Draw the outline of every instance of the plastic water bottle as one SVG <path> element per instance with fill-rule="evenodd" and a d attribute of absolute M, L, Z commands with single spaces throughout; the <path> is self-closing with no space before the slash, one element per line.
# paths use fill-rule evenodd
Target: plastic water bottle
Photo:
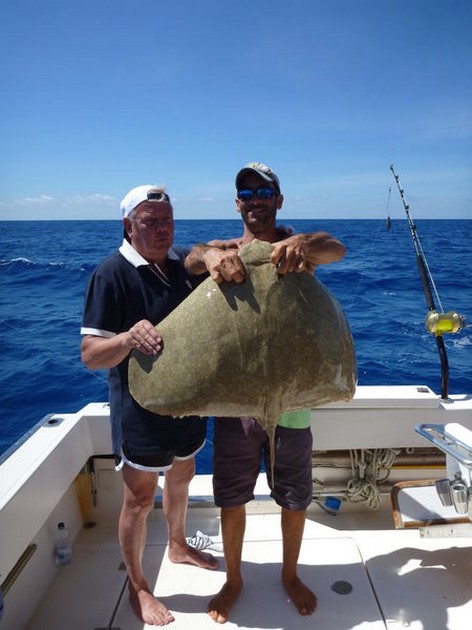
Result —
<path fill-rule="evenodd" d="M 55 557 L 56 564 L 61 565 L 66 565 L 70 563 L 72 559 L 72 550 L 69 538 L 69 532 L 67 528 L 63 522 L 59 522 L 57 526 L 55 549 L 56 556 Z"/>

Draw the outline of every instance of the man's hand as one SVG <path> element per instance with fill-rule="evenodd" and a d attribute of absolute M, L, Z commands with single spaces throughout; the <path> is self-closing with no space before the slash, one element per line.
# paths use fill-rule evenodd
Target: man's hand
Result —
<path fill-rule="evenodd" d="M 225 281 L 229 282 L 233 281 L 237 283 L 243 283 L 245 276 L 245 272 L 244 267 L 238 254 L 238 249 L 236 247 L 227 249 L 209 248 L 205 253 L 203 259 L 210 274 L 213 280 L 218 283 Z"/>
<path fill-rule="evenodd" d="M 194 246 L 185 261 L 185 266 L 188 271 L 195 274 L 200 274 L 208 272 L 213 280 L 218 283 L 225 281 L 233 281 L 237 283 L 243 283 L 245 275 L 244 267 L 238 255 L 239 248 L 237 238 L 230 241 L 224 241 L 216 240 L 212 241 L 207 244 L 198 244 Z"/>
<path fill-rule="evenodd" d="M 141 320 L 134 325 L 126 334 L 124 342 L 125 344 L 130 350 L 135 349 L 148 356 L 157 355 L 161 350 L 163 346 L 162 338 L 160 336 L 156 331 L 155 327 L 147 320 Z"/>
<path fill-rule="evenodd" d="M 305 244 L 305 240 L 302 235 L 295 235 L 273 244 L 274 249 L 271 257 L 271 261 L 277 268 L 278 273 L 281 274 L 304 271 L 308 268 L 313 268 L 306 259 Z"/>

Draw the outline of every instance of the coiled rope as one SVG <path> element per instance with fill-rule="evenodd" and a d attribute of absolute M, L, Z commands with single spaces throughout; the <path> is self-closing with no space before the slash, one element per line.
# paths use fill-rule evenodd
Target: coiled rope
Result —
<path fill-rule="evenodd" d="M 378 484 L 384 481 L 389 477 L 391 468 L 395 460 L 401 449 L 363 449 L 359 450 L 349 450 L 350 457 L 352 477 L 347 483 L 345 494 L 346 500 L 352 502 L 363 502 L 369 507 L 374 510 L 379 508 L 380 502 L 380 493 Z"/>

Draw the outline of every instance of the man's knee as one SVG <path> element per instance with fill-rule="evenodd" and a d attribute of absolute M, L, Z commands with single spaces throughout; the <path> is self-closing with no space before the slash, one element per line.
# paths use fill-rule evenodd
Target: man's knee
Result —
<path fill-rule="evenodd" d="M 172 468 L 165 473 L 166 481 L 172 483 L 188 485 L 195 475 L 195 463 L 194 458 L 186 460 L 173 460 Z"/>
<path fill-rule="evenodd" d="M 157 483 L 157 474 L 153 473 L 143 473 L 142 471 L 134 470 L 127 466 L 123 469 L 124 490 L 124 506 L 130 509 L 146 510 L 152 508 L 154 504 L 154 500 Z"/>

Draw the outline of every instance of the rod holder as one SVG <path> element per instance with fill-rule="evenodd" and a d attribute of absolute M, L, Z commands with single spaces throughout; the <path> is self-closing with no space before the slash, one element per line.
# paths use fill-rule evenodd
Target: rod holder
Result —
<path fill-rule="evenodd" d="M 451 507 L 453 504 L 451 493 L 451 484 L 449 479 L 444 478 L 439 480 L 435 481 L 436 490 L 438 494 L 441 503 L 443 507 Z"/>
<path fill-rule="evenodd" d="M 462 514 L 468 514 L 468 498 L 469 493 L 466 485 L 462 480 L 458 480 L 451 483 L 451 495 L 453 504 L 457 513 Z"/>

